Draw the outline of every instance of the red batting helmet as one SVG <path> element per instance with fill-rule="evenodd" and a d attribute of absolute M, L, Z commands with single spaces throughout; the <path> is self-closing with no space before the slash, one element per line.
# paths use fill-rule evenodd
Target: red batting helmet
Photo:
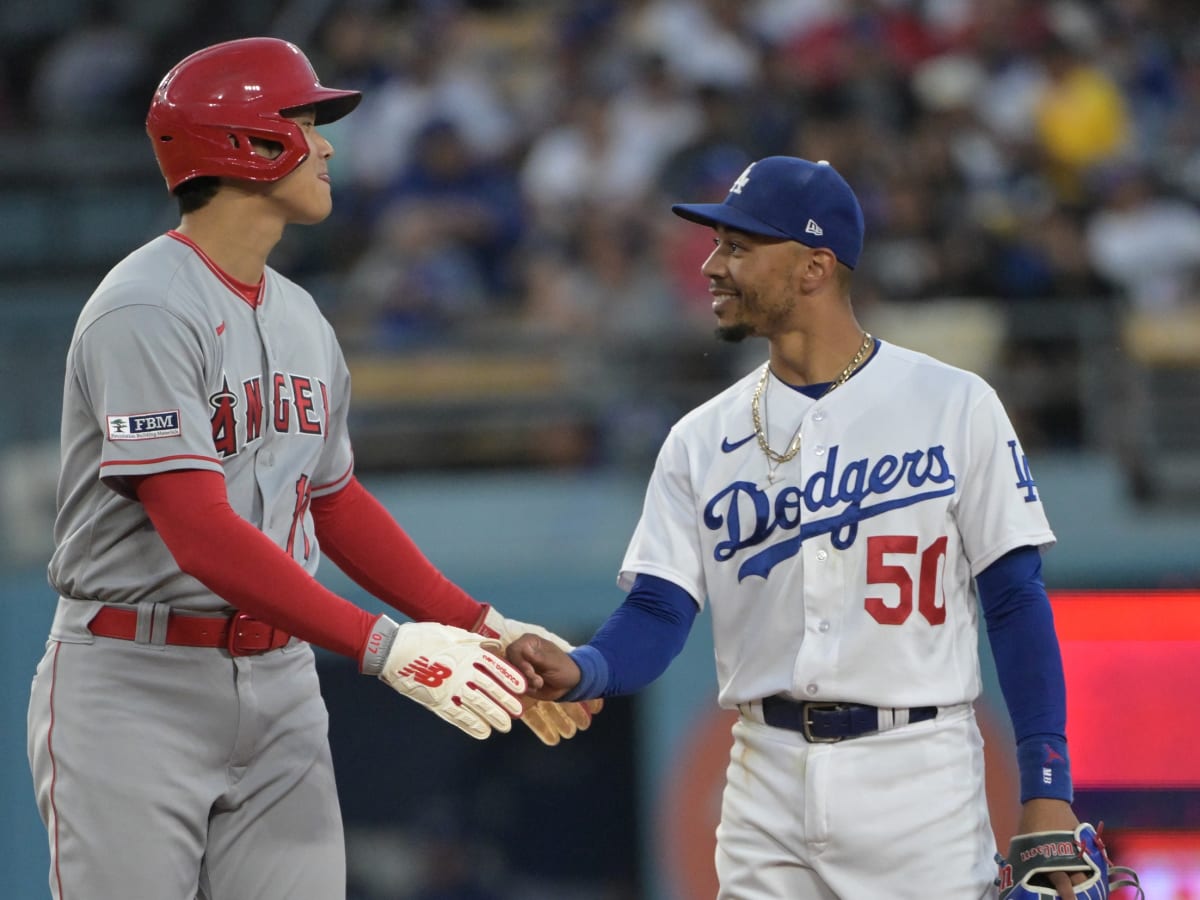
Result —
<path fill-rule="evenodd" d="M 306 56 L 292 43 L 275 38 L 255 37 L 224 42 L 193 53 L 177 64 L 162 80 L 152 100 L 146 122 L 158 164 L 170 191 L 189 179 L 201 176 L 219 176 L 267 182 L 281 179 L 297 167 L 309 153 L 303 130 L 283 113 L 313 105 L 318 125 L 334 121 L 352 111 L 362 98 L 360 92 L 323 88 Z M 284 149 L 272 160 L 254 152 L 250 138 L 274 142 Z"/>

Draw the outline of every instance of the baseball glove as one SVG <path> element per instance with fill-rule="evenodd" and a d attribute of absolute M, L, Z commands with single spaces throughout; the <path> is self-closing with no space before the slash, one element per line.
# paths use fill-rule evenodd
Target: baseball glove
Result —
<path fill-rule="evenodd" d="M 1048 873 L 1060 871 L 1072 873 L 1081 872 L 1088 876 L 1080 883 L 1072 885 L 1074 896 L 1080 900 L 1106 900 L 1112 890 L 1121 887 L 1133 887 L 1139 900 L 1145 900 L 1137 874 L 1132 869 L 1112 865 L 1098 831 L 1091 824 L 1079 824 L 1075 831 L 1047 831 L 1016 835 L 1010 842 L 1007 859 L 997 853 L 996 860 L 1000 868 L 997 880 L 1000 900 L 1035 900 L 1060 896 L 1048 878 Z"/>
<path fill-rule="evenodd" d="M 599 699 L 580 702 L 563 703 L 537 700 L 524 695 L 521 699 L 523 710 L 520 720 L 546 745 L 555 746 L 562 740 L 571 738 L 589 727 L 593 716 L 602 710 L 603 701 Z M 533 633 L 568 652 L 574 648 L 559 636 L 541 627 L 506 618 L 490 605 L 485 604 L 484 618 L 476 626 L 475 631 L 487 637 L 497 639 L 503 649 L 524 633 Z"/>

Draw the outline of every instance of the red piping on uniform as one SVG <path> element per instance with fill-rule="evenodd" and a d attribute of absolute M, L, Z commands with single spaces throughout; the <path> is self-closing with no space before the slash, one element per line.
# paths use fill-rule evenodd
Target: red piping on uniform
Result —
<path fill-rule="evenodd" d="M 330 482 L 324 484 L 313 486 L 311 489 L 314 494 L 319 491 L 327 489 L 343 481 L 350 475 L 354 466 L 353 459 L 348 467 L 342 475 Z"/>
<path fill-rule="evenodd" d="M 193 241 L 173 228 L 167 232 L 167 236 L 184 243 L 195 251 L 210 270 L 229 288 L 253 308 L 257 308 L 262 302 L 262 292 L 265 276 L 256 284 L 252 285 L 234 278 L 225 272 Z"/>
<path fill-rule="evenodd" d="M 102 469 L 109 466 L 130 465 L 146 465 L 183 459 L 192 459 L 220 464 L 220 461 L 214 457 L 210 457 L 196 454 L 181 454 L 158 458 L 139 460 L 112 460 L 103 462 L 100 467 Z"/>
<path fill-rule="evenodd" d="M 51 764 L 50 809 L 54 824 L 53 840 L 54 874 L 58 889 L 59 900 L 63 900 L 63 892 L 60 868 L 59 839 L 59 817 L 56 806 L 55 793 L 57 778 L 57 768 L 53 748 L 54 712 L 54 698 L 56 683 L 58 657 L 61 646 L 61 641 L 55 644 L 53 664 L 51 670 L 51 679 L 49 705 L 50 721 L 47 737 L 47 750 Z"/>

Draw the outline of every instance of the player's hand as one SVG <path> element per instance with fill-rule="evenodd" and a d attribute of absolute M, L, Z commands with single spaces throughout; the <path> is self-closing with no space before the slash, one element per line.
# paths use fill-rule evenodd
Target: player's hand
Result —
<path fill-rule="evenodd" d="M 1034 798 L 1023 804 L 1018 826 L 1017 834 L 1026 834 L 1049 831 L 1064 831 L 1073 832 L 1080 824 L 1071 806 L 1064 801 L 1047 798 Z M 1086 881 L 1087 873 L 1052 872 L 1046 875 L 1062 900 L 1075 900 L 1076 894 L 1071 885 Z"/>
<path fill-rule="evenodd" d="M 537 696 L 531 692 L 521 699 L 525 710 L 521 719 L 543 743 L 553 746 L 590 726 L 593 715 L 599 712 L 603 705 L 603 700 L 562 703 L 551 702 L 554 698 Z M 559 636 L 541 627 L 506 618 L 489 605 L 482 621 L 476 630 L 485 635 L 496 638 L 505 649 L 523 634 L 533 634 L 565 654 L 574 648 Z M 562 697 L 565 689 L 556 696 Z"/>
<path fill-rule="evenodd" d="M 489 736 L 493 728 L 503 732 L 510 732 L 512 719 L 522 716 L 521 694 L 527 689 L 525 679 L 517 669 L 502 659 L 500 641 L 456 627 L 429 622 L 401 624 L 397 629 L 379 677 L 398 692 L 414 700 L 473 737 L 483 740 Z"/>
<path fill-rule="evenodd" d="M 579 683 L 581 673 L 577 665 L 568 653 L 555 644 L 533 633 L 523 635 L 509 645 L 506 650 L 507 659 L 520 670 L 525 677 L 528 685 L 527 694 L 541 700 L 557 700 Z"/>

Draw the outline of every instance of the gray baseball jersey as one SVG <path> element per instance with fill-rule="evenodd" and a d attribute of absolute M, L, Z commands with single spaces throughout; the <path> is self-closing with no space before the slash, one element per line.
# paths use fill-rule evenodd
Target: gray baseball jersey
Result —
<path fill-rule="evenodd" d="M 332 329 L 307 292 L 268 267 L 258 302 L 250 301 L 184 237 L 171 232 L 149 243 L 118 264 L 98 287 L 80 315 L 68 354 L 63 403 L 62 454 L 55 551 L 49 566 L 49 580 L 63 597 L 120 604 L 149 599 L 192 611 L 222 611 L 229 605 L 180 570 L 126 486 L 126 477 L 182 469 L 223 471 L 230 503 L 237 513 L 262 530 L 311 573 L 316 571 L 319 556 L 309 511 L 310 498 L 341 489 L 352 475 L 352 455 L 346 427 L 350 375 Z M 80 632 L 96 604 L 61 610 L 54 633 Z"/>
<path fill-rule="evenodd" d="M 82 311 L 67 355 L 56 546 L 49 568 L 50 581 L 61 595 L 47 648 L 32 686 L 27 745 L 39 809 L 51 836 L 52 896 L 190 897 L 244 896 L 323 900 L 345 894 L 344 850 L 325 710 L 311 647 L 295 640 L 277 652 L 237 657 L 212 647 L 168 646 L 141 632 L 142 613 L 158 604 L 186 613 L 227 612 L 229 605 L 179 569 L 129 488 L 127 478 L 185 468 L 223 472 L 230 505 L 307 569 L 315 572 L 319 556 L 308 506 L 312 497 L 344 487 L 352 473 L 352 456 L 346 428 L 350 376 L 332 330 L 307 292 L 268 268 L 259 292 L 235 284 L 181 235 L 171 232 L 134 251 L 102 281 Z M 86 624 L 104 603 L 139 605 L 139 639 L 94 638 Z"/>

